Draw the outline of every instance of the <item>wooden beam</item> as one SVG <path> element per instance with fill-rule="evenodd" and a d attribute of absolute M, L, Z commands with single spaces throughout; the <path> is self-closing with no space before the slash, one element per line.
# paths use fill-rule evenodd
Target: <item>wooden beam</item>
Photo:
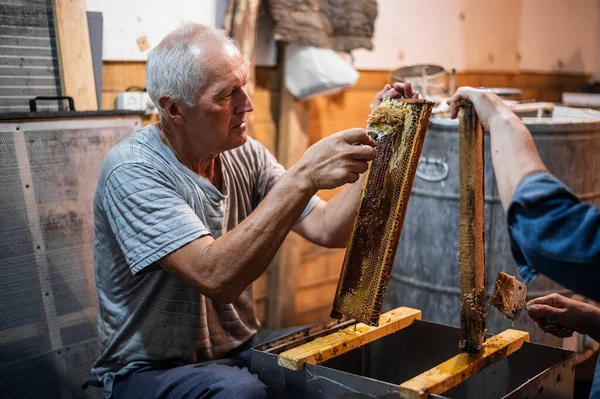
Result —
<path fill-rule="evenodd" d="M 254 95 L 256 79 L 255 51 L 256 45 L 256 30 L 259 7 L 261 3 L 260 0 L 228 0 L 223 22 L 223 28 L 235 42 L 244 59 L 248 61 L 249 65 L 249 77 L 245 89 L 252 101 L 256 100 Z M 254 298 L 257 316 L 260 314 L 259 320 L 262 322 L 266 321 L 266 324 L 271 325 L 269 321 L 271 305 L 271 301 L 268 296 L 269 275 L 266 273 L 253 283 Z M 255 127 L 255 117 L 253 112 L 246 114 L 247 135 L 257 138 Z M 273 148 L 274 143 L 262 142 L 267 147 Z M 262 305 L 259 309 L 259 304 Z"/>
<path fill-rule="evenodd" d="M 55 22 L 62 88 L 63 95 L 73 97 L 76 110 L 80 111 L 87 110 L 97 110 L 98 108 L 92 59 L 86 9 L 86 2 L 82 0 L 53 0 Z"/>
<path fill-rule="evenodd" d="M 301 257 L 305 241 L 298 235 L 292 232 L 288 235 L 269 268 L 269 315 L 268 324 L 269 328 L 280 328 L 294 325 L 295 305 L 295 299 L 297 284 L 297 272 L 301 265 Z M 279 66 L 281 77 L 281 83 L 279 99 L 279 111 L 277 139 L 277 159 L 286 168 L 293 166 L 302 156 L 310 144 L 306 127 L 306 122 L 309 113 L 304 109 L 304 105 L 296 102 L 285 86 L 284 75 L 284 67 L 286 47 L 283 43 L 279 48 Z"/>
<path fill-rule="evenodd" d="M 459 112 L 459 157 L 460 179 L 460 214 L 459 247 L 460 282 L 461 324 L 462 335 L 460 345 L 461 349 L 469 353 L 478 353 L 485 338 L 486 295 L 485 286 L 484 241 L 484 171 L 483 148 L 483 135 L 480 123 L 472 103 L 466 102 L 461 105 Z"/>
<path fill-rule="evenodd" d="M 256 74 L 255 69 L 256 28 L 259 9 L 261 3 L 260 0 L 228 0 L 223 22 L 223 29 L 227 31 L 230 37 L 234 39 L 241 54 L 249 63 L 249 78 L 245 88 L 252 101 L 254 99 L 255 79 Z M 247 113 L 246 118 L 247 134 L 254 137 L 254 113 Z"/>
<path fill-rule="evenodd" d="M 283 45 L 279 47 L 281 54 L 279 64 L 281 75 L 281 82 L 279 100 L 279 118 L 277 148 L 277 157 L 279 162 L 287 168 L 292 166 L 299 161 L 306 150 L 309 146 L 309 139 L 306 126 L 309 115 L 304 103 L 298 103 L 290 92 L 286 89 L 284 69 L 285 71 L 285 54 L 287 50 L 287 46 Z"/>
<path fill-rule="evenodd" d="M 470 377 L 521 348 L 524 342 L 529 341 L 529 333 L 521 331 L 508 329 L 486 341 L 483 345 L 480 353 L 473 355 L 462 353 L 400 385 L 400 397 L 404 399 L 423 399 L 432 394 L 441 394 L 465 381 Z"/>
<path fill-rule="evenodd" d="M 278 365 L 296 371 L 304 369 L 304 363 L 318 364 L 364 345 L 409 326 L 416 320 L 421 320 L 421 311 L 405 307 L 401 307 L 380 315 L 379 327 L 372 327 L 362 323 L 344 329 L 281 353 L 278 357 Z"/>

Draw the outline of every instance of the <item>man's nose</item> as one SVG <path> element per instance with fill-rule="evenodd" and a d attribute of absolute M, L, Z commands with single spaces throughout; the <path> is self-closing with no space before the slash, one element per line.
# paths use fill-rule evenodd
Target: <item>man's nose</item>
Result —
<path fill-rule="evenodd" d="M 235 113 L 241 113 L 252 112 L 254 109 L 253 104 L 248 94 L 244 88 L 241 89 L 241 94 L 238 105 L 236 106 Z"/>

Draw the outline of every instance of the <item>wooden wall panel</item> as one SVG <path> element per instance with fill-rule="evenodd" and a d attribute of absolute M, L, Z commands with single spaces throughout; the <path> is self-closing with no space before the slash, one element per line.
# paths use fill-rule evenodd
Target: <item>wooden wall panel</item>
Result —
<path fill-rule="evenodd" d="M 102 110 L 114 109 L 116 106 L 116 99 L 119 92 L 125 91 L 129 88 L 145 88 L 145 71 L 146 63 L 143 61 L 104 61 L 102 75 L 103 80 L 102 97 Z M 158 115 L 152 114 L 142 116 L 143 125 L 158 122 Z"/>
<path fill-rule="evenodd" d="M 341 93 L 326 97 L 319 97 L 300 103 L 297 108 L 306 115 L 303 120 L 308 136 L 309 145 L 335 132 L 354 127 L 364 127 L 373 97 L 389 81 L 389 71 L 362 71 L 357 84 Z M 314 324 L 328 319 L 344 254 L 344 249 L 324 249 L 300 239 L 301 263 L 297 275 L 293 323 L 297 325 Z M 588 75 L 543 74 L 533 73 L 486 73 L 472 72 L 457 73 L 456 86 L 516 87 L 523 91 L 523 99 L 535 99 L 541 101 L 560 101 L 562 91 L 578 91 L 580 85 L 590 80 Z M 280 74 L 277 68 L 259 67 L 256 71 L 256 84 L 254 96 L 255 136 L 274 154 L 277 147 L 277 127 L 279 120 Z M 103 73 L 104 86 L 102 96 L 104 110 L 113 107 L 116 94 L 131 86 L 144 86 L 145 62 L 105 62 Z M 258 317 L 265 326 L 269 312 L 268 281 L 265 274 L 254 285 L 254 295 Z M 329 199 L 337 193 L 339 189 L 318 192 L 323 199 Z M 146 123 L 152 122 L 146 118 Z"/>
<path fill-rule="evenodd" d="M 146 63 L 143 61 L 104 61 L 103 66 L 103 92 L 118 92 L 123 91 L 130 87 L 145 87 L 145 69 Z"/>
<path fill-rule="evenodd" d="M 321 308 L 325 306 L 329 307 L 329 311 L 331 311 L 331 305 L 333 301 L 337 285 L 337 278 L 336 281 L 325 282 L 307 287 L 299 287 L 296 292 L 295 309 L 296 313 L 298 314 Z"/>

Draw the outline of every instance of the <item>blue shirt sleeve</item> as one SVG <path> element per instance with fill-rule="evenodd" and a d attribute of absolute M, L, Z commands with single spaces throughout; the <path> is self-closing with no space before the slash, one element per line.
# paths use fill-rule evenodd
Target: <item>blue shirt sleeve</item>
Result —
<path fill-rule="evenodd" d="M 600 209 L 592 205 L 581 203 L 577 196 L 555 177 L 547 173 L 534 173 L 523 179 L 516 189 L 507 213 L 507 220 L 511 249 L 519 272 L 526 282 L 530 281 L 539 273 L 543 274 L 567 288 L 596 301 L 600 301 Z"/>

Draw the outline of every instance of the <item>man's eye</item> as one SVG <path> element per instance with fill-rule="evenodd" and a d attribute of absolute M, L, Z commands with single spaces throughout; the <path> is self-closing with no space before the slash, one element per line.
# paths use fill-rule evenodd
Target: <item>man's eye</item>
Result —
<path fill-rule="evenodd" d="M 231 97 L 235 91 L 235 89 L 233 90 L 224 96 L 223 99 L 227 99 Z"/>

